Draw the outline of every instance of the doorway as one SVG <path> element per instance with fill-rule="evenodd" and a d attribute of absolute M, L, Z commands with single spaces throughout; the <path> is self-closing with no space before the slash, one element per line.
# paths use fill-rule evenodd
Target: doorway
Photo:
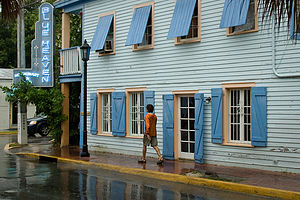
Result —
<path fill-rule="evenodd" d="M 194 126 L 195 120 L 195 104 L 194 95 L 190 94 L 192 95 L 178 95 L 178 134 L 177 132 L 178 140 L 178 156 L 179 158 L 190 159 L 194 159 L 195 139 L 195 130 Z"/>
<path fill-rule="evenodd" d="M 79 135 L 80 129 L 80 102 L 81 86 L 81 82 L 72 82 L 71 84 L 70 82 L 69 105 L 69 139 L 70 145 L 74 145 L 79 146 L 79 142 L 80 134 Z"/>
<path fill-rule="evenodd" d="M 16 128 L 18 123 L 18 102 L 12 102 L 11 104 L 10 102 L 11 110 L 11 121 L 10 128 Z"/>

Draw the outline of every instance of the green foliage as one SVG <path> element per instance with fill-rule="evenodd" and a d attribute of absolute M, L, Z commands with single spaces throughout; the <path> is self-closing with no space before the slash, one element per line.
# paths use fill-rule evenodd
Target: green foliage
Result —
<path fill-rule="evenodd" d="M 0 19 L 0 64 L 0 68 L 12 68 L 16 67 L 17 63 L 17 30 L 16 23 L 15 21 L 11 21 L 7 22 L 2 19 Z"/>
<path fill-rule="evenodd" d="M 33 103 L 36 107 L 36 113 L 42 113 L 47 115 L 47 120 L 49 127 L 50 133 L 53 139 L 58 143 L 60 142 L 62 132 L 61 127 L 61 123 L 68 118 L 62 114 L 62 104 L 64 97 L 60 90 L 59 84 L 52 88 L 39 88 L 33 87 L 31 83 L 27 80 L 23 74 L 20 74 L 22 78 L 17 84 L 13 84 L 11 88 L 5 87 L 0 87 L 6 95 L 6 100 L 8 101 L 26 103 L 24 104 Z"/>
<path fill-rule="evenodd" d="M 63 121 L 67 119 L 67 117 L 66 116 L 62 114 L 62 108 L 63 110 L 62 104 L 64 97 L 60 90 L 60 86 L 58 86 L 51 88 L 47 89 L 43 88 L 36 88 L 36 95 L 32 96 L 31 99 L 35 106 L 36 104 L 37 113 L 43 113 L 48 116 L 47 119 L 49 126 L 50 133 L 52 137 L 55 141 L 59 143 L 62 135 L 61 124 Z"/>
<path fill-rule="evenodd" d="M 27 80 L 26 79 L 24 75 L 20 73 L 20 75 L 22 78 L 22 80 L 15 84 L 13 84 L 11 88 L 1 86 L 2 91 L 7 94 L 6 96 L 6 100 L 12 102 L 18 102 L 26 104 L 31 103 L 32 103 L 31 96 L 34 96 L 35 88 L 32 87 L 31 83 Z"/>

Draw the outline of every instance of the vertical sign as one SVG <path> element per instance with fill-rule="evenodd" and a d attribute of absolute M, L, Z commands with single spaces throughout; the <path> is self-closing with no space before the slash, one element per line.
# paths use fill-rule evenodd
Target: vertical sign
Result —
<path fill-rule="evenodd" d="M 53 68 L 54 62 L 53 57 L 55 45 L 54 41 L 54 29 L 53 22 L 54 24 L 53 6 L 48 3 L 43 3 L 39 9 L 39 21 L 36 22 L 35 27 L 35 38 L 32 42 L 31 51 L 31 69 L 14 69 L 14 83 L 16 83 L 20 80 L 20 76 L 19 72 L 23 73 L 27 80 L 31 82 L 33 86 L 40 87 L 53 87 Z"/>

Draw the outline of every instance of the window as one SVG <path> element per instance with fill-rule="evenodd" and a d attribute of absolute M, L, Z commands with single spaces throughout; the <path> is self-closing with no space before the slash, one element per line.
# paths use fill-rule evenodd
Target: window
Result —
<path fill-rule="evenodd" d="M 176 4 L 174 10 L 173 15 L 168 34 L 168 39 L 175 39 L 175 44 L 181 44 L 195 42 L 199 42 L 201 39 L 201 11 L 200 13 L 201 5 L 201 0 L 176 0 Z"/>
<path fill-rule="evenodd" d="M 291 18 L 292 18 L 290 25 L 290 37 L 291 39 L 295 39 L 299 40 L 300 38 L 300 6 L 297 7 L 296 15 L 294 9 L 292 10 L 292 14 Z"/>
<path fill-rule="evenodd" d="M 144 37 L 142 43 L 138 44 L 133 46 L 134 51 L 135 50 L 143 48 L 152 48 L 153 46 L 152 47 L 153 41 L 152 43 L 153 39 L 153 33 L 152 29 L 153 31 L 152 24 L 152 15 L 149 15 L 149 16 L 146 28 L 144 35 Z"/>
<path fill-rule="evenodd" d="M 99 16 L 99 18 L 96 30 L 93 37 L 91 45 L 91 50 L 94 51 L 98 52 L 99 56 L 116 54 L 115 53 L 115 12 L 111 12 Z"/>
<path fill-rule="evenodd" d="M 102 94 L 102 114 L 101 112 L 102 118 L 102 133 L 105 134 L 111 134 L 112 132 L 112 110 L 111 101 L 112 103 L 111 94 L 109 93 L 106 93 Z"/>
<path fill-rule="evenodd" d="M 228 36 L 233 35 L 247 33 L 254 32 L 258 31 L 258 25 L 257 6 L 257 0 L 250 0 L 250 4 L 248 10 L 246 21 L 246 23 L 242 25 L 235 26 L 227 28 L 227 34 Z"/>
<path fill-rule="evenodd" d="M 188 34 L 184 36 L 178 37 L 175 40 L 175 44 L 181 44 L 193 42 L 199 42 L 201 39 L 201 31 L 200 26 L 201 22 L 200 13 L 200 8 L 199 10 L 201 3 L 200 5 L 200 0 L 197 0 L 193 13 L 191 23 Z"/>
<path fill-rule="evenodd" d="M 248 146 L 252 146 L 251 142 L 252 138 L 251 115 L 252 104 L 251 99 L 251 92 L 252 88 L 255 88 L 255 83 L 232 83 L 228 84 L 223 84 L 223 90 L 224 94 L 223 99 L 224 103 L 223 114 L 223 144 L 237 145 Z"/>
<path fill-rule="evenodd" d="M 144 93 L 142 92 L 134 92 L 130 93 L 130 135 L 133 136 L 143 136 L 144 134 Z"/>
<path fill-rule="evenodd" d="M 229 131 L 228 129 L 229 137 L 229 142 L 238 143 L 250 143 L 251 141 L 251 107 L 250 88 L 246 88 L 248 89 L 230 89 L 229 92 L 229 110 L 228 108 L 229 116 L 228 115 L 229 123 Z"/>
<path fill-rule="evenodd" d="M 112 135 L 112 92 L 114 92 L 114 89 L 98 89 L 97 92 L 97 134 L 100 135 Z"/>
<path fill-rule="evenodd" d="M 138 5 L 133 8 L 133 15 L 130 27 L 125 45 L 125 46 L 129 46 L 132 45 L 132 50 L 134 51 L 139 50 L 152 49 L 154 46 L 154 30 L 153 26 L 154 18 L 154 5 L 153 1 L 148 3 Z"/>

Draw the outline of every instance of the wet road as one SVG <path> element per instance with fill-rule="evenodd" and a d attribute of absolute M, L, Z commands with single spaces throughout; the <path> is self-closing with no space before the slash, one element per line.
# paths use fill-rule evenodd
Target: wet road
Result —
<path fill-rule="evenodd" d="M 130 199 L 164 199 L 171 200 L 176 199 L 219 200 L 254 200 L 271 199 L 223 191 L 201 187 L 196 187 L 188 185 L 158 181 L 153 179 L 143 178 L 136 176 L 131 176 L 100 169 L 92 166 L 79 165 L 75 164 L 40 161 L 33 159 L 21 157 L 5 153 L 3 149 L 5 145 L 10 142 L 16 141 L 16 136 L 0 135 L 0 156 L 1 160 L 0 167 L 0 199 L 49 199 L 53 200 L 58 199 L 111 199 L 115 200 Z"/>

